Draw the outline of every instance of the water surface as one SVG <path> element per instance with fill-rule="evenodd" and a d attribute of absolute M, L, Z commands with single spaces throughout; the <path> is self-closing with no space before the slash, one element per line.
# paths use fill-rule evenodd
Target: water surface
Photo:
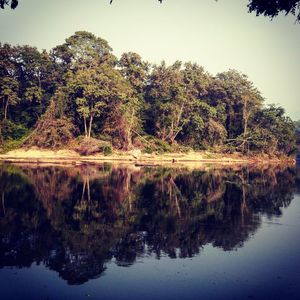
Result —
<path fill-rule="evenodd" d="M 300 299 L 300 220 L 299 169 L 291 167 L 268 166 L 262 167 L 221 167 L 205 166 L 196 169 L 184 168 L 117 166 L 106 164 L 69 167 L 2 164 L 0 168 L 0 189 L 1 193 L 0 224 L 1 231 L 0 248 L 0 282 L 2 299 L 252 299 Z"/>

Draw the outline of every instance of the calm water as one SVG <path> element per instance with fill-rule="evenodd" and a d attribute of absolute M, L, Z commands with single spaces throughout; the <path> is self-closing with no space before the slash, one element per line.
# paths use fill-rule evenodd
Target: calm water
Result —
<path fill-rule="evenodd" d="M 222 168 L 204 167 L 193 170 L 185 168 L 161 168 L 119 167 L 105 164 L 100 166 L 63 167 L 0 165 L 0 226 L 1 230 L 0 249 L 0 273 L 1 299 L 204 299 L 300 299 L 300 195 L 299 168 L 268 167 L 262 168 L 247 167 Z"/>

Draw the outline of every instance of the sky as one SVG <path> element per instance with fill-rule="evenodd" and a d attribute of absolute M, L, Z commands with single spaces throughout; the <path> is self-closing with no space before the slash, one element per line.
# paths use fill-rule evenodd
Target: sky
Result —
<path fill-rule="evenodd" d="M 16 10 L 6 9 L 0 11 L 0 42 L 5 43 L 35 46 L 39 49 L 49 50 L 55 46 L 63 43 L 66 38 L 80 30 L 85 30 L 107 40 L 118 57 L 124 52 L 132 51 L 140 54 L 144 60 L 154 63 L 159 63 L 163 60 L 170 64 L 177 60 L 185 62 L 190 61 L 198 63 L 213 75 L 231 69 L 235 69 L 247 75 L 254 84 L 261 92 L 267 105 L 274 103 L 283 107 L 293 120 L 300 120 L 300 24 L 295 23 L 295 17 L 281 15 L 272 21 L 268 18 L 262 16 L 258 17 L 247 12 L 247 0 L 165 0 L 162 5 L 156 0 L 114 0 L 111 6 L 108 0 L 90 0 L 86 1 L 78 0 L 19 0 L 19 5 Z"/>

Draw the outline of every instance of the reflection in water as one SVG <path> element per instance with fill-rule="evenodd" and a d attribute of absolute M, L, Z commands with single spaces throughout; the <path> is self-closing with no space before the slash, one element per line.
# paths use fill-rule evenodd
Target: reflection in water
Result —
<path fill-rule="evenodd" d="M 137 258 L 146 255 L 154 255 L 158 258 L 165 254 L 173 258 L 182 257 L 191 257 L 198 254 L 205 245 L 210 244 L 226 251 L 240 248 L 261 225 L 262 216 L 279 216 L 282 208 L 290 204 L 294 192 L 296 173 L 293 168 L 266 167 L 258 169 L 252 168 L 200 169 L 191 171 L 187 169 L 161 168 L 116 167 L 111 165 L 71 167 L 49 167 L 0 165 L 1 216 L 0 269 L 6 266 L 29 267 L 32 263 L 43 264 L 56 271 L 70 284 L 82 284 L 90 279 L 100 277 L 105 270 L 106 262 L 113 260 L 120 266 L 129 266 L 135 262 Z"/>

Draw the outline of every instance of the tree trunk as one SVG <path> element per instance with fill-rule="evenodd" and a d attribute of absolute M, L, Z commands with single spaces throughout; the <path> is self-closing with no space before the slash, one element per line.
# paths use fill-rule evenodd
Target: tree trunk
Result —
<path fill-rule="evenodd" d="M 85 136 L 87 137 L 88 136 L 87 129 L 86 117 L 84 115 L 83 119 L 84 117 L 84 124 Z"/>
<path fill-rule="evenodd" d="M 125 131 L 125 147 L 126 149 L 124 150 L 128 150 L 132 149 L 132 136 L 130 128 L 127 128 Z"/>
<path fill-rule="evenodd" d="M 244 129 L 243 135 L 244 139 L 242 145 L 242 151 L 244 152 L 245 149 L 246 137 L 248 124 L 249 112 L 247 112 L 248 107 L 247 103 L 248 105 L 248 100 L 247 97 L 244 101 L 243 109 L 243 113 Z"/>
<path fill-rule="evenodd" d="M 7 99 L 5 104 L 4 113 L 4 120 L 8 119 L 7 118 L 8 107 L 9 103 L 8 99 Z"/>
<path fill-rule="evenodd" d="M 88 135 L 89 139 L 91 136 L 91 131 L 93 119 L 93 115 L 91 114 L 89 122 L 89 126 Z"/>
<path fill-rule="evenodd" d="M 0 145 L 1 147 L 4 143 L 4 139 L 2 133 L 2 125 L 0 122 Z"/>

